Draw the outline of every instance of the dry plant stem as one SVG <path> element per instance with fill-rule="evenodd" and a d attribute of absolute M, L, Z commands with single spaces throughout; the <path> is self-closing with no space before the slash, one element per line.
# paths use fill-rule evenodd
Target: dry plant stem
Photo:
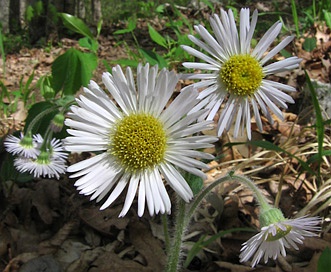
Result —
<path fill-rule="evenodd" d="M 179 196 L 177 199 L 177 204 L 178 208 L 176 216 L 176 220 L 175 231 L 174 235 L 172 239 L 171 250 L 169 250 L 168 255 L 167 265 L 165 271 L 168 272 L 174 272 L 179 270 L 180 268 L 179 263 L 180 265 L 181 251 L 184 233 L 187 227 L 187 223 L 186 225 L 187 220 L 185 212 L 186 212 L 186 206 L 184 200 L 182 200 Z"/>
<path fill-rule="evenodd" d="M 283 184 L 284 182 L 284 178 L 285 172 L 287 169 L 287 164 L 285 164 L 285 167 L 284 167 L 282 172 L 281 175 L 278 185 L 278 191 L 276 195 L 276 197 L 274 203 L 274 207 L 278 208 L 281 197 Z"/>

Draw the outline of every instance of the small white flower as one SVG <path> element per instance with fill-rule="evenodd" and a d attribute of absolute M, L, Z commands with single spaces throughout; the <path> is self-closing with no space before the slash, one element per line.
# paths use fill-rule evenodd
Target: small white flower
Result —
<path fill-rule="evenodd" d="M 285 248 L 293 247 L 294 249 L 298 250 L 297 244 L 302 244 L 305 237 L 317 236 L 316 232 L 320 230 L 321 217 L 309 217 L 305 216 L 294 219 L 285 219 L 267 226 L 262 227 L 259 233 L 251 238 L 246 242 L 243 245 L 240 256 L 240 262 L 245 262 L 249 260 L 253 257 L 251 265 L 253 268 L 263 257 L 265 264 L 270 257 L 275 260 L 280 254 L 285 257 L 286 256 L 286 252 Z"/>
<path fill-rule="evenodd" d="M 271 124 L 273 121 L 269 109 L 278 117 L 283 119 L 283 114 L 278 107 L 287 108 L 286 103 L 294 103 L 293 99 L 282 91 L 292 92 L 296 90 L 293 87 L 266 79 L 267 76 L 280 72 L 293 69 L 298 67 L 301 59 L 293 57 L 269 64 L 266 63 L 292 41 L 294 37 L 287 37 L 266 54 L 266 51 L 278 35 L 282 27 L 280 22 L 275 23 L 263 36 L 254 49 L 251 48 L 251 42 L 257 21 L 258 13 L 254 11 L 251 22 L 249 18 L 250 14 L 249 9 L 243 8 L 240 12 L 240 18 L 239 35 L 232 11 L 221 10 L 221 16 L 214 14 L 210 19 L 211 27 L 214 33 L 214 37 L 201 25 L 195 26 L 195 30 L 200 35 L 201 40 L 189 34 L 191 41 L 208 53 L 207 55 L 189 46 L 182 46 L 188 53 L 204 61 L 206 63 L 192 62 L 184 62 L 183 65 L 187 68 L 209 71 L 211 73 L 185 75 L 186 78 L 202 80 L 194 84 L 196 88 L 204 88 L 199 95 L 201 102 L 208 110 L 205 116 L 211 121 L 224 102 L 225 106 L 221 113 L 218 124 L 218 137 L 222 134 L 224 130 L 228 130 L 235 119 L 234 137 L 246 127 L 248 138 L 251 139 L 251 107 L 258 127 L 262 132 L 262 123 L 259 108 Z"/>
<path fill-rule="evenodd" d="M 187 113 L 198 103 L 198 92 L 192 88 L 182 92 L 168 105 L 179 78 L 174 72 L 170 72 L 163 68 L 159 74 L 157 66 L 152 67 L 139 65 L 137 71 L 137 85 L 135 83 L 131 69 L 127 68 L 125 76 L 119 66 L 112 68 L 112 74 L 104 72 L 102 80 L 117 105 L 107 95 L 95 82 L 91 81 L 88 88 L 84 88 L 85 95 L 81 95 L 77 100 L 78 106 L 72 106 L 65 123 L 70 128 L 67 132 L 73 136 L 65 139 L 65 149 L 72 152 L 98 152 L 97 155 L 68 167 L 68 172 L 77 172 L 70 177 L 80 177 L 75 184 L 82 195 L 89 195 L 98 202 L 108 195 L 100 209 L 105 209 L 128 187 L 124 206 L 119 216 L 124 216 L 128 211 L 138 191 L 138 215 L 143 216 L 146 202 L 150 215 L 161 213 L 171 213 L 171 203 L 162 178 L 187 202 L 193 197 L 192 190 L 180 173 L 177 167 L 204 178 L 205 174 L 200 169 L 208 168 L 206 164 L 196 160 L 196 158 L 213 159 L 212 155 L 195 150 L 210 147 L 218 138 L 204 135 L 195 135 L 203 130 L 209 130 L 212 122 L 208 121 L 197 122 L 198 118 L 205 110 L 198 110 L 188 115 Z"/>
<path fill-rule="evenodd" d="M 59 179 L 61 174 L 65 174 L 67 166 L 66 165 L 67 154 L 64 150 L 61 141 L 57 139 L 52 139 L 49 148 L 42 149 L 36 158 L 28 158 L 20 156 L 14 160 L 14 165 L 18 171 L 23 172 L 21 173 L 28 172 L 34 175 L 35 178 L 40 177 L 56 178 Z M 39 135 L 40 145 L 43 140 Z"/>
<path fill-rule="evenodd" d="M 59 139 L 53 138 L 50 143 L 50 145 L 49 152 L 50 152 L 53 159 L 65 162 L 67 160 L 68 156 L 68 154 L 66 153 L 62 144 L 62 141 Z"/>
<path fill-rule="evenodd" d="M 40 152 L 41 151 L 37 148 L 40 146 L 38 146 L 41 136 L 40 134 L 34 135 L 31 138 L 31 132 L 26 135 L 25 135 L 21 132 L 19 137 L 17 137 L 13 135 L 9 135 L 4 142 L 4 146 L 5 146 L 7 152 L 11 153 L 11 154 L 27 158 L 36 158 Z"/>

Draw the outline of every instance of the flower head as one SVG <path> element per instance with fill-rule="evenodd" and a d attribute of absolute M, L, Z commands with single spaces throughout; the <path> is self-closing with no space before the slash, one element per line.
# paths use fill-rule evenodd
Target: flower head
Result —
<path fill-rule="evenodd" d="M 205 111 L 198 109 L 190 114 L 187 113 L 198 103 L 198 92 L 192 88 L 183 91 L 168 105 L 179 78 L 174 72 L 170 72 L 164 69 L 159 72 L 157 66 L 152 67 L 139 65 L 137 71 L 137 85 L 135 83 L 131 69 L 127 68 L 125 76 L 119 65 L 113 68 L 111 73 L 104 73 L 102 79 L 106 87 L 118 106 L 107 95 L 95 82 L 91 81 L 88 88 L 84 88 L 85 95 L 81 95 L 77 100 L 78 106 L 72 106 L 68 118 L 64 123 L 71 128 L 67 132 L 73 136 L 65 138 L 67 150 L 72 152 L 97 151 L 97 155 L 68 167 L 68 172 L 77 172 L 70 177 L 79 177 L 75 184 L 80 193 L 86 195 L 92 195 L 91 200 L 101 201 L 107 194 L 108 196 L 100 209 L 106 209 L 128 186 L 125 202 L 120 216 L 124 216 L 128 211 L 138 190 L 138 215 L 143 216 L 146 202 L 150 214 L 165 213 L 170 213 L 171 203 L 163 182 L 162 177 L 185 201 L 189 201 L 193 196 L 192 190 L 180 173 L 177 168 L 181 168 L 198 176 L 205 177 L 204 173 L 200 171 L 208 166 L 195 158 L 213 159 L 212 155 L 195 150 L 208 147 L 218 138 L 202 135 L 195 135 L 203 130 L 210 129 L 211 121 L 197 122 L 198 117 Z"/>
<path fill-rule="evenodd" d="M 18 171 L 23 172 L 28 172 L 36 177 L 60 178 L 60 174 L 64 174 L 66 171 L 66 161 L 68 154 L 64 151 L 61 140 L 56 139 L 52 139 L 48 147 L 42 145 L 41 150 L 36 158 L 29 158 L 20 156 L 14 160 L 14 165 Z M 39 140 L 43 138 L 39 134 Z"/>
<path fill-rule="evenodd" d="M 31 133 L 27 133 L 25 136 L 21 131 L 20 136 L 21 137 L 17 137 L 13 135 L 9 135 L 4 142 L 4 145 L 6 149 L 9 153 L 27 158 L 36 158 L 38 155 L 40 151 L 37 146 L 40 144 L 41 135 L 40 134 L 34 135 L 32 137 Z"/>
<path fill-rule="evenodd" d="M 320 230 L 319 224 L 321 223 L 321 218 L 317 217 L 306 217 L 308 216 L 292 219 L 285 219 L 280 210 L 274 208 L 261 215 L 260 221 L 262 227 L 260 232 L 244 243 L 241 250 L 240 259 L 241 262 L 245 262 L 253 257 L 251 266 L 254 267 L 263 258 L 266 264 L 269 258 L 271 258 L 275 260 L 280 254 L 285 257 L 286 256 L 286 252 L 285 248 L 293 247 L 294 249 L 298 250 L 297 244 L 302 244 L 305 236 L 308 237 L 317 236 L 315 232 Z"/>
<path fill-rule="evenodd" d="M 282 111 L 277 107 L 287 108 L 286 102 L 293 103 L 293 98 L 282 91 L 296 91 L 293 87 L 266 79 L 268 75 L 297 68 L 301 59 L 293 57 L 269 64 L 266 63 L 292 41 L 294 37 L 288 37 L 266 54 L 267 50 L 279 33 L 283 24 L 276 22 L 263 36 L 254 49 L 251 48 L 251 42 L 257 21 L 258 13 L 254 11 L 251 22 L 249 20 L 249 9 L 243 8 L 240 12 L 240 18 L 239 35 L 232 11 L 221 10 L 221 16 L 214 14 L 210 19 L 211 27 L 214 33 L 214 37 L 201 25 L 195 26 L 195 30 L 200 35 L 201 40 L 189 34 L 191 41 L 209 54 L 203 53 L 189 46 L 182 46 L 188 53 L 202 60 L 207 63 L 187 62 L 182 63 L 185 67 L 210 71 L 212 73 L 186 75 L 187 78 L 203 80 L 194 85 L 199 88 L 204 88 L 199 95 L 201 102 L 208 110 L 205 116 L 209 120 L 213 119 L 222 104 L 226 104 L 221 113 L 218 124 L 218 137 L 222 134 L 224 130 L 228 130 L 235 119 L 234 136 L 237 137 L 238 133 L 246 127 L 248 138 L 251 138 L 251 106 L 253 111 L 258 128 L 262 131 L 262 125 L 259 108 L 271 124 L 273 121 L 269 109 L 278 117 L 283 119 Z"/>
<path fill-rule="evenodd" d="M 64 124 L 64 120 L 65 118 L 63 113 L 59 113 L 55 115 L 51 122 L 50 127 L 51 128 L 53 132 L 60 132 L 62 129 Z"/>

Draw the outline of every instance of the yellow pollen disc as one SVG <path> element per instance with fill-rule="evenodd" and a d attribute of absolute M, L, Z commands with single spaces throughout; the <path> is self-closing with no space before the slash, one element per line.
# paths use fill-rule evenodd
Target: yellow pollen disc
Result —
<path fill-rule="evenodd" d="M 274 237 L 270 232 L 267 236 L 267 237 L 266 241 L 270 241 L 269 242 L 278 240 L 286 236 L 292 229 L 292 227 L 287 225 L 286 228 L 286 230 L 283 230 L 277 227 L 276 230 L 276 234 Z"/>
<path fill-rule="evenodd" d="M 220 71 L 220 78 L 227 88 L 228 92 L 240 96 L 248 96 L 253 94 L 259 87 L 264 76 L 261 65 L 259 63 L 255 58 L 250 55 L 247 54 L 243 55 L 233 55 L 225 62 Z"/>
<path fill-rule="evenodd" d="M 162 162 L 165 153 L 167 137 L 162 124 L 159 120 L 152 116 L 147 114 L 142 113 L 140 114 L 133 114 L 125 117 L 116 124 L 110 139 L 109 152 L 115 157 L 122 167 L 129 171 L 134 172 L 149 169 Z"/>

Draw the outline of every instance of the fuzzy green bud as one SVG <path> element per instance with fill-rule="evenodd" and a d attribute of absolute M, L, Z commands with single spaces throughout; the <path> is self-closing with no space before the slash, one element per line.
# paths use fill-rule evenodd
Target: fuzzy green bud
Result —
<path fill-rule="evenodd" d="M 268 226 L 275 223 L 280 222 L 285 220 L 285 219 L 281 211 L 282 210 L 280 210 L 276 208 L 271 208 L 269 209 L 264 211 L 262 210 L 260 214 L 259 219 L 261 227 Z"/>
<path fill-rule="evenodd" d="M 59 114 L 56 114 L 51 122 L 51 126 L 50 126 L 52 130 L 52 131 L 56 133 L 61 131 L 63 127 L 64 123 L 64 119 L 65 119 L 64 115 L 61 113 L 57 113 Z"/>

